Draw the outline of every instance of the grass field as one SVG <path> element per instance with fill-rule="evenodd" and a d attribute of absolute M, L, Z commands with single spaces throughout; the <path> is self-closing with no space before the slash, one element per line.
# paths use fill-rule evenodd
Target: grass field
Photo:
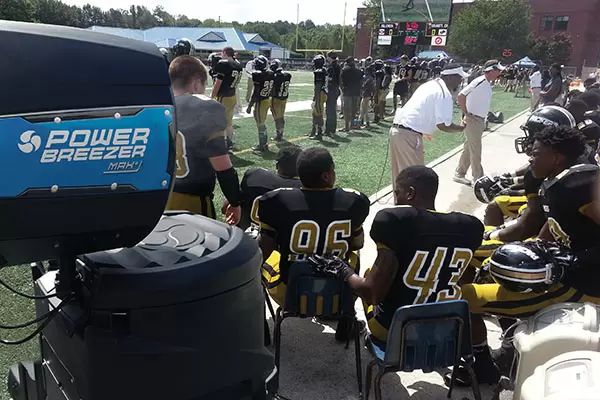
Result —
<path fill-rule="evenodd" d="M 279 146 L 286 146 L 291 142 L 303 147 L 322 145 L 328 148 L 334 156 L 339 186 L 357 189 L 369 195 L 390 184 L 391 178 L 387 161 L 388 131 L 392 117 L 379 125 L 375 125 L 369 130 L 357 131 L 349 135 L 342 135 L 332 139 L 328 138 L 320 142 L 310 141 L 306 136 L 311 126 L 311 111 L 301 111 L 287 114 L 285 137 L 287 141 L 279 145 L 271 144 L 271 151 L 263 155 L 255 155 L 249 150 L 257 141 L 256 127 L 252 117 L 234 120 L 237 150 L 233 157 L 233 161 L 241 176 L 248 167 L 258 167 L 273 168 L 275 154 Z M 8 367 L 18 361 L 36 359 L 38 352 L 38 342 L 34 340 L 23 345 L 17 346 L 0 345 L 0 400 L 9 400 L 5 384 Z M 2 324 L 14 324 L 34 318 L 34 301 L 25 300 L 0 287 L 0 303 L 2 312 L 0 320 Z M 439 132 L 434 136 L 435 142 L 425 142 L 426 162 L 436 159 L 463 142 L 460 134 L 446 134 Z M 528 99 L 515 98 L 514 94 L 495 91 L 492 103 L 492 110 L 503 112 L 506 119 L 524 110 L 528 104 Z M 30 269 L 26 266 L 5 268 L 0 271 L 0 277 L 15 288 L 26 293 L 31 293 Z M 311 96 L 310 87 L 292 87 L 292 100 L 309 100 Z M 13 340 L 23 337 L 32 330 L 25 329 L 15 332 L 0 330 L 0 337 Z M 294 82 L 301 83 L 310 82 L 310 73 L 294 73 Z M 273 121 L 269 118 L 268 126 L 269 136 L 273 137 L 274 129 Z M 220 207 L 222 195 L 218 192 L 215 204 Z"/>

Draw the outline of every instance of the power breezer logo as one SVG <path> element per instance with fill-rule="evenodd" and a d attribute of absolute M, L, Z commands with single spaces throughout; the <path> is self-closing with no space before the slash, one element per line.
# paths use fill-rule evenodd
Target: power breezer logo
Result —
<path fill-rule="evenodd" d="M 134 172 L 138 170 L 145 155 L 151 131 L 147 128 L 129 128 L 107 129 L 99 129 L 63 130 L 51 130 L 44 144 L 35 131 L 27 131 L 21 134 L 18 148 L 24 153 L 34 153 L 39 154 L 39 161 L 44 164 L 57 163 L 72 163 L 90 161 L 110 161 L 106 172 Z"/>

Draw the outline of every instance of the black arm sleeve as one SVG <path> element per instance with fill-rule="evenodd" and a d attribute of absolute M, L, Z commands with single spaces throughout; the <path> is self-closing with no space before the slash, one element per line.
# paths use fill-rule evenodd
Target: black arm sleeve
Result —
<path fill-rule="evenodd" d="M 241 193 L 238 176 L 236 170 L 232 167 L 228 169 L 223 171 L 218 171 L 216 174 L 222 191 L 226 198 L 229 202 L 231 206 L 236 207 L 240 205 L 241 201 Z"/>

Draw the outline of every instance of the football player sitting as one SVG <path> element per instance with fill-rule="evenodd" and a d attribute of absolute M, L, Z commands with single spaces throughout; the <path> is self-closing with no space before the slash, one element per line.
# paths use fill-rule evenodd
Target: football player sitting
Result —
<path fill-rule="evenodd" d="M 535 241 L 519 244 L 519 248 L 505 246 L 496 252 L 500 257 L 506 249 L 531 257 L 527 263 L 518 257 L 495 260 L 493 255 L 490 262 L 492 275 L 498 283 L 488 284 L 467 284 L 462 286 L 462 298 L 469 302 L 472 315 L 472 334 L 476 361 L 474 367 L 478 380 L 485 383 L 491 383 L 497 379 L 498 375 L 487 345 L 487 331 L 481 315 L 488 314 L 513 318 L 522 318 L 530 316 L 550 305 L 563 302 L 591 302 L 600 305 L 600 292 L 598 284 L 600 272 L 596 265 L 600 252 L 598 241 L 600 234 L 600 218 L 592 205 L 594 187 L 598 173 L 598 166 L 578 163 L 584 151 L 585 140 L 582 134 L 567 127 L 548 127 L 534 135 L 534 142 L 530 159 L 531 171 L 534 179 L 544 179 L 540 192 L 541 206 L 547 221 L 537 237 L 544 240 L 541 245 Z M 470 383 L 466 371 L 460 370 L 459 382 Z M 547 245 L 545 241 L 555 241 L 556 245 Z M 567 254 L 563 248 L 569 248 L 573 255 Z"/>
<path fill-rule="evenodd" d="M 242 199 L 241 208 L 241 219 L 238 225 L 241 229 L 246 230 L 251 224 L 251 218 L 250 214 L 254 200 L 268 192 L 280 188 L 301 188 L 301 182 L 297 175 L 297 169 L 296 165 L 298 157 L 302 150 L 299 146 L 293 145 L 281 147 L 276 156 L 276 172 L 271 171 L 263 168 L 250 168 L 245 172 L 241 182 Z M 226 201 L 224 207 L 228 206 Z"/>
<path fill-rule="evenodd" d="M 345 280 L 353 291 L 363 299 L 369 328 L 374 337 L 384 343 L 395 312 L 401 306 L 460 299 L 461 291 L 457 283 L 469 263 L 475 249 L 479 246 L 484 227 L 476 217 L 457 212 L 444 213 L 435 211 L 435 201 L 439 184 L 439 177 L 432 169 L 425 166 L 412 166 L 401 171 L 396 180 L 395 201 L 398 207 L 388 208 L 379 211 L 374 219 L 370 234 L 377 245 L 378 253 L 374 266 L 365 273 L 365 277 L 360 277 L 348 266 L 341 266 L 336 273 Z"/>
<path fill-rule="evenodd" d="M 348 260 L 354 268 L 358 268 L 358 260 L 353 251 L 363 248 L 364 238 L 362 225 L 369 212 L 370 202 L 364 194 L 351 190 L 334 188 L 336 178 L 333 158 L 326 148 L 317 147 L 304 150 L 298 158 L 297 167 L 299 177 L 302 183 L 302 189 L 285 188 L 272 191 L 256 199 L 252 211 L 253 221 L 260 226 L 259 243 L 265 263 L 262 270 L 263 280 L 272 298 L 280 305 L 284 304 L 286 287 L 290 267 L 294 262 L 307 260 L 311 255 L 335 255 L 344 260 Z M 336 340 L 345 342 L 351 333 L 350 322 L 355 319 L 340 319 L 336 333 Z"/>
<path fill-rule="evenodd" d="M 274 80 L 274 73 L 269 68 L 269 60 L 264 56 L 261 55 L 254 59 L 254 66 L 255 70 L 252 75 L 254 86 L 251 101 L 247 108 L 247 113 L 251 113 L 254 106 L 254 117 L 258 131 L 259 144 L 251 149 L 254 151 L 260 153 L 268 151 L 268 143 L 266 123 L 267 114 L 271 105 L 271 97 L 273 92 Z"/>

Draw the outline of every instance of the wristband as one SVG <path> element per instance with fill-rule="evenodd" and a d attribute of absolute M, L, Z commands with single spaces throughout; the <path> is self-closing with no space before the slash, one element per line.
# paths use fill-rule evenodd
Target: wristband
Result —
<path fill-rule="evenodd" d="M 217 177 L 222 191 L 226 198 L 229 202 L 232 207 L 238 207 L 241 202 L 241 194 L 238 177 L 236 170 L 232 167 L 226 170 L 216 172 Z"/>
<path fill-rule="evenodd" d="M 350 266 L 346 265 L 345 265 L 343 269 L 340 272 L 340 274 L 344 282 L 347 282 L 348 280 L 351 276 L 356 274 L 356 273 Z"/>

